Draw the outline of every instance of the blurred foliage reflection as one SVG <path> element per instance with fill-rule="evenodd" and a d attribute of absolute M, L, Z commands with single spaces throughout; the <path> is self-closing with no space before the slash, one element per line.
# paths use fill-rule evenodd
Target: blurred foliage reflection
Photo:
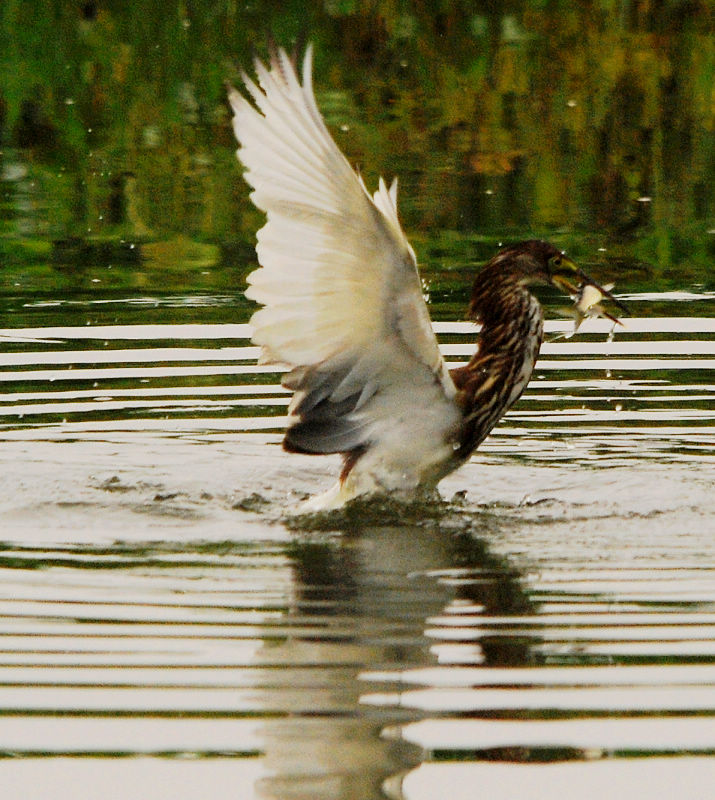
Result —
<path fill-rule="evenodd" d="M 0 254 L 6 262 L 107 260 L 162 259 L 185 271 L 223 261 L 245 261 L 261 216 L 251 208 L 235 157 L 223 82 L 240 80 L 239 68 L 264 51 L 268 35 L 290 47 L 305 36 L 315 42 L 318 101 L 338 142 L 372 186 L 379 174 L 400 176 L 402 218 L 428 268 L 438 268 L 441 252 L 477 260 L 489 255 L 498 239 L 547 234 L 582 258 L 602 251 L 645 266 L 650 277 L 706 280 L 715 249 L 712 214 L 715 171 L 713 5 L 705 0 L 592 0 L 575 4 L 558 0 L 461 1 L 347 0 L 301 1 L 171 0 L 158 4 L 144 0 L 2 0 L 0 12 Z"/>

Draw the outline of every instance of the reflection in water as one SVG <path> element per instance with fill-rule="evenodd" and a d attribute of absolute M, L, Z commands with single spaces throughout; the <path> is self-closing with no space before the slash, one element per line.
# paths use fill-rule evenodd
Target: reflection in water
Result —
<path fill-rule="evenodd" d="M 350 512 L 356 518 L 344 527 L 311 534 L 299 531 L 290 549 L 294 574 L 290 621 L 296 632 L 282 646 L 281 658 L 291 663 L 310 663 L 315 681 L 307 688 L 306 706 L 311 707 L 310 692 L 330 699 L 328 708 L 316 697 L 314 709 L 279 726 L 268 726 L 264 740 L 266 768 L 274 774 L 260 782 L 262 797 L 275 798 L 360 800 L 382 797 L 381 785 L 387 778 L 421 762 L 422 752 L 400 738 L 380 736 L 385 727 L 419 718 L 413 712 L 361 703 L 361 697 L 370 690 L 370 683 L 358 678 L 368 670 L 397 670 L 436 666 L 439 651 L 425 631 L 429 617 L 453 608 L 477 607 L 495 615 L 527 612 L 530 604 L 518 584 L 518 575 L 503 558 L 490 554 L 485 540 L 476 537 L 489 531 L 495 520 L 486 515 L 467 530 L 442 530 L 439 510 L 430 524 L 419 524 L 424 509 L 413 508 L 415 518 L 400 525 L 380 525 L 380 514 L 366 508 Z M 489 664 L 528 664 L 528 643 L 504 638 L 482 641 L 483 653 L 474 662 Z"/>
<path fill-rule="evenodd" d="M 490 553 L 488 547 L 488 539 L 475 539 L 470 531 L 453 538 L 453 569 L 441 579 L 454 587 L 454 597 L 446 609 L 456 619 L 479 619 L 479 614 L 498 617 L 506 615 L 529 613 L 534 607 L 520 583 L 518 571 L 510 565 L 507 559 Z M 451 638 L 450 644 L 443 645 L 441 654 L 438 646 L 432 646 L 440 657 L 440 663 L 455 662 L 465 665 L 471 663 L 492 666 L 523 665 L 531 662 L 531 637 L 492 637 L 487 634 L 479 637 L 479 649 L 473 659 L 468 655 L 469 650 L 475 647 L 471 636 L 469 646 L 456 651 L 453 644 L 459 639 Z M 496 527 L 494 519 L 488 519 L 492 532 Z M 489 537 L 489 529 L 479 534 Z"/>

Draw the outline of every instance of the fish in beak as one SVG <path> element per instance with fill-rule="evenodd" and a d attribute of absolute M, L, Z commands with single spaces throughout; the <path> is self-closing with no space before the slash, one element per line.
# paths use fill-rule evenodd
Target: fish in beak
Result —
<path fill-rule="evenodd" d="M 601 303 L 604 299 L 610 301 L 627 313 L 628 308 L 611 293 L 613 283 L 602 286 L 597 283 L 564 255 L 558 262 L 550 265 L 552 270 L 550 282 L 570 296 L 575 303 L 569 310 L 575 321 L 573 330 L 567 337 L 574 335 L 586 318 L 592 317 L 596 318 L 601 317 L 609 319 L 615 324 L 624 325 L 619 319 L 606 311 Z"/>

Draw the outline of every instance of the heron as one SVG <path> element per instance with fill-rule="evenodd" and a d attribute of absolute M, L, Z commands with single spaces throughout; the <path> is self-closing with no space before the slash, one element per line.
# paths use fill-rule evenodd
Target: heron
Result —
<path fill-rule="evenodd" d="M 434 492 L 440 480 L 464 463 L 523 392 L 530 379 L 543 339 L 543 309 L 529 288 L 536 283 L 550 284 L 573 296 L 584 285 L 592 286 L 604 297 L 615 300 L 559 249 L 541 240 L 527 240 L 502 249 L 476 274 L 466 317 L 479 325 L 475 353 L 465 365 L 449 370 L 441 354 L 428 313 L 414 252 L 397 217 L 397 179 L 389 187 L 382 177 L 372 195 L 333 139 L 319 110 L 312 84 L 312 46 L 306 48 L 301 70 L 284 49 L 272 48 L 269 61 L 255 60 L 256 81 L 242 72 L 245 94 L 227 87 L 240 160 L 253 204 L 267 216 L 257 235 L 256 251 L 259 267 L 248 275 L 246 296 L 262 306 L 251 316 L 252 341 L 260 347 L 260 361 L 285 367 L 282 385 L 292 392 L 283 444 L 285 451 L 312 454 L 342 454 L 342 469 L 335 485 L 308 500 L 302 511 L 335 509 L 354 499 L 382 495 L 409 499 Z"/>

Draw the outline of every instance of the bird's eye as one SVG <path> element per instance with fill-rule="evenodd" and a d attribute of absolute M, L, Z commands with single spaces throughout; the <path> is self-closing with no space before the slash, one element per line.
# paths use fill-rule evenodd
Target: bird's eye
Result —
<path fill-rule="evenodd" d="M 562 255 L 555 255 L 550 258 L 548 262 L 548 268 L 551 272 L 555 270 L 558 271 L 562 267 L 563 261 Z"/>

